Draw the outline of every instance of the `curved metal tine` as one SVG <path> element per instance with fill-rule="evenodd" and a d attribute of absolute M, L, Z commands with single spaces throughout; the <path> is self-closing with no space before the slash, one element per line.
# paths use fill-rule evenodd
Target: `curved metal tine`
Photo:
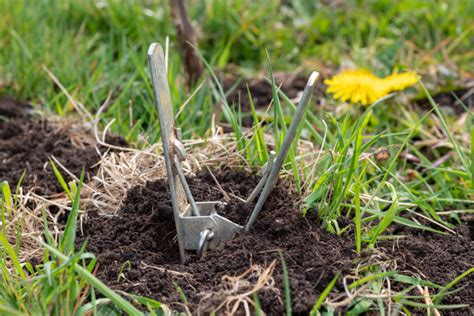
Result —
<path fill-rule="evenodd" d="M 314 71 L 309 78 L 304 90 L 302 98 L 297 108 L 294 116 L 285 136 L 282 146 L 276 158 L 262 192 L 256 204 L 249 220 L 245 227 L 245 231 L 248 232 L 254 223 L 263 206 L 276 183 L 279 172 L 282 166 L 292 142 L 296 134 L 312 95 L 315 87 L 315 83 L 320 73 Z"/>
<path fill-rule="evenodd" d="M 168 82 L 165 61 L 161 45 L 157 43 L 150 44 L 148 52 L 148 57 L 152 79 L 153 87 L 158 114 L 161 136 L 163 144 L 163 152 L 165 160 L 169 184 L 174 217 L 178 238 L 178 242 L 181 260 L 183 263 L 186 259 L 186 253 L 184 247 L 184 237 L 182 234 L 180 219 L 180 215 L 185 211 L 186 201 L 183 188 L 175 171 L 172 155 L 173 151 L 173 145 L 172 140 L 176 138 L 175 131 L 173 110 L 171 100 Z"/>
<path fill-rule="evenodd" d="M 264 167 L 265 169 L 260 180 L 245 202 L 245 203 L 249 204 L 253 202 L 254 200 L 258 195 L 262 189 L 267 180 L 270 173 L 274 165 L 274 162 L 276 154 L 274 151 L 270 151 L 269 158 L 266 165 Z"/>
<path fill-rule="evenodd" d="M 174 162 L 177 173 L 182 185 L 188 202 L 191 206 L 192 214 L 195 216 L 199 216 L 201 215 L 193 197 L 188 184 L 184 175 L 184 173 L 180 164 L 178 157 L 174 156 Z"/>

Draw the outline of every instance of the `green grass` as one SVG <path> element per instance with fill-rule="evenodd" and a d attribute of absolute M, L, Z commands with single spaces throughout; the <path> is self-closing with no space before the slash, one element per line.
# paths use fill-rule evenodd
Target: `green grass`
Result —
<path fill-rule="evenodd" d="M 42 68 L 46 66 L 73 96 L 94 113 L 112 93 L 112 103 L 102 119 L 116 119 L 112 129 L 134 140 L 141 133 L 148 135 L 153 141 L 157 139 L 156 116 L 146 61 L 146 50 L 152 41 L 165 42 L 165 36 L 169 35 L 171 46 L 169 69 L 172 98 L 176 106 L 182 104 L 189 94 L 183 81 L 181 59 L 175 48 L 174 33 L 166 1 L 147 2 L 138 0 L 97 2 L 72 0 L 41 0 L 33 2 L 1 0 L 0 7 L 2 22 L 0 28 L 0 78 L 0 92 L 7 93 L 45 105 L 53 111 L 65 114 L 72 111 L 71 105 Z M 301 66 L 327 65 L 334 68 L 344 60 L 351 60 L 360 66 L 370 68 L 383 75 L 398 67 L 408 67 L 426 75 L 430 66 L 455 65 L 461 69 L 472 68 L 472 54 L 469 39 L 474 29 L 468 21 L 474 11 L 473 4 L 458 2 L 447 4 L 432 2 L 419 5 L 411 1 L 349 1 L 345 4 L 333 7 L 314 1 L 293 1 L 293 6 L 282 8 L 277 0 L 268 1 L 263 4 L 252 1 L 233 1 L 227 5 L 220 1 L 192 1 L 191 16 L 196 18 L 202 32 L 200 47 L 205 58 L 215 67 L 223 69 L 230 63 L 241 67 L 239 73 L 251 74 L 265 69 L 267 49 L 276 70 L 292 70 Z M 214 104 L 209 88 L 205 85 L 194 97 L 186 115 L 178 118 L 178 122 L 186 127 L 184 136 L 203 135 L 209 126 Z M 439 78 L 451 86 L 455 84 L 458 75 Z"/>
<path fill-rule="evenodd" d="M 28 262 L 20 262 L 19 255 L 19 248 L 14 246 L 9 242 L 6 228 L 4 224 L 0 234 L 1 256 L 2 261 L 0 275 L 0 309 L 3 315 L 42 315 L 46 314 L 65 315 L 81 315 L 93 309 L 97 309 L 100 304 L 95 304 L 95 294 L 96 290 L 109 299 L 109 304 L 113 304 L 129 314 L 137 315 L 143 314 L 129 302 L 110 289 L 93 275 L 96 260 L 94 254 L 84 253 L 84 247 L 79 251 L 75 251 L 74 244 L 80 200 L 80 192 L 82 184 L 83 174 L 79 183 L 69 184 L 68 191 L 73 193 L 71 212 L 64 230 L 57 243 L 48 228 L 48 224 L 44 218 L 44 241 L 40 239 L 36 241 L 44 247 L 42 264 L 34 266 Z M 2 184 L 3 197 L 0 201 L 0 206 L 2 214 L 2 223 L 7 223 L 9 209 L 13 208 L 13 197 L 7 183 Z M 66 185 L 62 176 L 58 173 L 60 183 Z M 17 236 L 15 243 L 18 243 L 21 236 Z M 84 304 L 92 299 L 91 304 Z"/>
<path fill-rule="evenodd" d="M 279 149 L 295 106 L 275 83 L 273 73 L 277 71 L 318 70 L 324 75 L 336 72 L 339 66 L 350 63 L 369 69 L 382 76 L 406 68 L 416 70 L 423 78 L 422 84 L 398 95 L 391 95 L 366 108 L 357 105 L 345 107 L 327 96 L 322 106 L 314 99 L 297 138 L 313 144 L 315 150 L 305 151 L 293 145 L 283 167 L 304 197 L 303 212 L 317 212 L 320 224 L 330 232 L 340 234 L 350 228 L 341 224 L 342 216 L 355 226 L 354 249 L 359 253 L 376 246 L 380 238 L 389 238 L 387 228 L 394 223 L 437 233 L 450 233 L 463 214 L 472 214 L 474 207 L 474 129 L 472 113 L 463 121 L 441 108 L 430 96 L 437 91 L 450 91 L 463 83 L 473 69 L 472 43 L 474 3 L 467 1 L 344 1 L 335 5 L 327 5 L 320 1 L 291 1 L 291 6 L 281 6 L 278 0 L 264 1 L 237 0 L 228 2 L 213 0 L 191 0 L 190 13 L 201 31 L 199 53 L 206 66 L 206 73 L 194 87 L 188 89 L 166 1 L 127 0 L 123 1 L 37 0 L 0 1 L 0 94 L 11 94 L 64 116 L 74 114 L 75 110 L 67 92 L 93 115 L 110 96 L 110 105 L 99 118 L 104 126 L 114 120 L 110 129 L 140 147 L 143 138 L 152 143 L 159 141 L 159 130 L 146 57 L 149 43 L 170 37 L 169 60 L 169 82 L 178 125 L 182 128 L 184 138 L 207 136 L 218 104 L 222 106 L 222 117 L 234 131 L 239 150 L 250 166 L 261 166 L 267 162 L 270 150 L 263 135 L 273 135 L 275 150 Z M 44 263 L 36 269 L 18 260 L 21 235 L 21 228 L 14 243 L 2 233 L 2 255 L 0 293 L 2 314 L 16 315 L 30 313 L 76 314 L 112 304 L 131 313 L 134 307 L 102 285 L 93 276 L 95 258 L 82 250 L 77 252 L 73 248 L 79 201 L 80 183 L 66 183 L 57 169 L 52 168 L 74 207 L 59 243 L 45 233 Z M 242 127 L 242 114 L 239 105 L 228 104 L 218 74 L 230 71 L 247 78 L 264 72 L 272 88 L 273 101 L 269 109 L 258 109 L 251 101 L 251 113 L 254 123 L 250 132 Z M 409 290 L 420 284 L 438 290 L 434 302 L 440 308 L 450 308 L 440 304 L 442 299 L 459 280 L 472 273 L 472 269 L 444 286 L 431 284 L 370 264 L 360 278 L 349 285 L 354 289 L 366 286 L 376 293 L 387 278 L 407 284 L 407 291 L 394 298 L 403 312 L 419 306 L 420 297 L 410 297 Z M 7 183 L 1 185 L 2 222 L 7 221 L 18 200 L 18 188 L 14 193 Z M 348 306 L 352 314 L 373 309 L 383 312 L 383 303 L 379 300 L 359 299 Z M 325 303 L 335 282 L 339 280 L 336 276 L 314 305 L 313 314 L 332 311 Z M 131 295 L 128 299 L 151 310 L 160 308 L 159 302 Z M 417 109 L 408 98 L 427 98 L 432 110 L 428 113 Z M 381 149 L 389 150 L 389 160 L 378 160 L 376 153 Z M 291 299 L 285 287 L 287 313 L 291 312 Z M 415 156 L 421 161 L 414 165 L 409 155 Z M 97 289 L 105 297 L 96 300 Z M 65 89 L 60 88 L 53 80 L 53 75 Z M 250 88 L 246 97 L 252 99 Z M 38 302 L 38 309 L 30 310 Z"/>

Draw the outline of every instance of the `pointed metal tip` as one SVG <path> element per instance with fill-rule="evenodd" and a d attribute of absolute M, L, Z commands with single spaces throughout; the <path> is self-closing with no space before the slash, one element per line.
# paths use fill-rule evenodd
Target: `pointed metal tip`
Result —
<path fill-rule="evenodd" d="M 155 50 L 157 47 L 157 46 L 162 49 L 160 44 L 155 42 L 156 43 L 152 43 L 149 47 L 148 52 L 148 56 L 152 56 L 154 54 Z"/>
<path fill-rule="evenodd" d="M 311 75 L 308 80 L 307 85 L 309 86 L 313 86 L 316 80 L 319 76 L 319 73 L 317 71 L 313 71 Z"/>

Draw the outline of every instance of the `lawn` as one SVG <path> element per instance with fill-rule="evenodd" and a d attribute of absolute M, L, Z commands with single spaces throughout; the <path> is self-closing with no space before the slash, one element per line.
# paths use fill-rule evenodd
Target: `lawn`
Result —
<path fill-rule="evenodd" d="M 199 37 L 192 51 L 203 72 L 194 78 L 186 67 L 181 35 L 175 29 L 168 1 L 0 0 L 0 175 L 1 235 L 0 310 L 4 315 L 167 314 L 177 312 L 196 314 L 301 314 L 322 315 L 393 314 L 468 315 L 474 312 L 474 209 L 473 30 L 474 4 L 467 1 L 242 1 L 186 0 L 189 17 Z M 201 258 L 195 254 L 182 264 L 168 183 L 158 113 L 147 56 L 150 44 L 157 41 L 164 46 L 171 103 L 187 154 L 181 166 L 195 201 L 224 201 L 218 213 L 244 226 L 257 200 L 245 201 L 264 174 L 263 167 L 272 163 L 271 150 L 280 153 L 311 73 L 319 72 L 316 86 L 281 169 L 278 180 L 250 231 L 238 234 Z M 340 80 L 350 69 L 365 70 Z"/>

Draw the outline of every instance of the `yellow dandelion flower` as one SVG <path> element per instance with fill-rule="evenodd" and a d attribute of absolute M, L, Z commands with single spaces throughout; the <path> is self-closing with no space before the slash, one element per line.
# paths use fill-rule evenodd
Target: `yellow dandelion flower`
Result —
<path fill-rule="evenodd" d="M 366 70 L 347 70 L 335 76 L 331 80 L 326 80 L 323 82 L 329 86 L 327 91 L 334 94 L 334 99 L 340 99 L 343 101 L 349 101 L 352 103 L 356 103 L 369 104 L 374 102 L 385 95 L 385 87 L 381 84 L 380 79 L 368 71 Z"/>
<path fill-rule="evenodd" d="M 370 104 L 392 92 L 402 90 L 414 84 L 418 81 L 418 77 L 414 72 L 410 72 L 401 74 L 393 74 L 385 78 L 380 78 L 366 70 L 347 70 L 337 75 L 330 79 L 323 81 L 328 87 L 328 92 L 334 94 L 334 98 L 353 103 L 360 103 L 364 105 Z"/>
<path fill-rule="evenodd" d="M 414 72 L 405 72 L 407 73 L 397 74 L 393 74 L 383 79 L 388 86 L 390 90 L 390 92 L 396 91 L 400 91 L 417 83 L 419 79 L 418 75 Z"/>

